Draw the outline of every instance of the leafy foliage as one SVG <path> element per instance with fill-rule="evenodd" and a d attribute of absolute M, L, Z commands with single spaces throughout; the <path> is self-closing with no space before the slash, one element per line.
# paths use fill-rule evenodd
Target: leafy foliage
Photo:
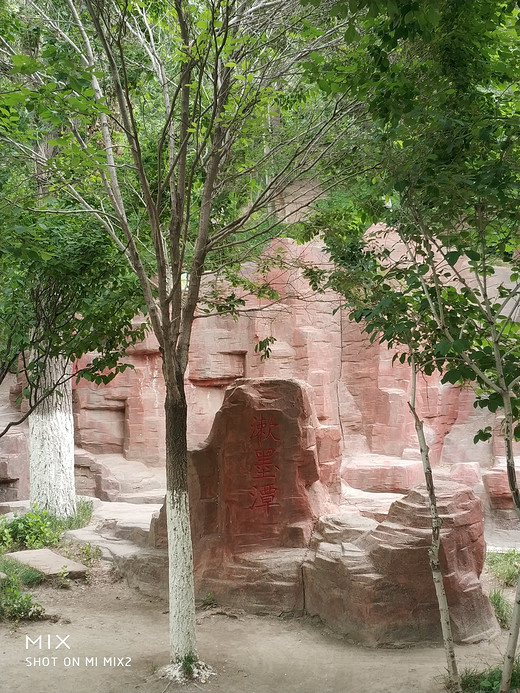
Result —
<path fill-rule="evenodd" d="M 41 618 L 44 613 L 44 608 L 34 600 L 32 595 L 21 590 L 16 577 L 11 577 L 6 581 L 4 581 L 0 587 L 0 620 L 12 620 L 16 621 L 23 620 L 36 620 Z"/>
<path fill-rule="evenodd" d="M 461 673 L 461 686 L 464 693 L 491 693 L 499 690 L 500 686 L 502 672 L 500 668 L 494 667 L 488 667 L 482 670 L 474 668 L 466 668 Z M 513 666 L 513 671 L 511 681 L 511 690 L 516 690 L 520 685 L 520 660 L 516 659 Z"/>
<path fill-rule="evenodd" d="M 520 285 L 515 258 L 519 217 L 518 116 L 520 109 L 519 91 L 513 79 L 519 65 L 515 3 L 482 1 L 473 4 L 430 1 L 415 3 L 375 2 L 335 3 L 336 13 L 349 18 L 349 26 L 363 26 L 356 40 L 370 58 L 349 86 L 366 99 L 374 130 L 374 142 L 381 162 L 375 175 L 360 180 L 344 197 L 354 209 L 346 223 L 330 222 L 320 213 L 307 226 L 308 234 L 321 233 L 338 269 L 320 281 L 345 295 L 353 319 L 364 324 L 372 340 L 383 341 L 396 350 L 402 363 L 411 357 L 427 375 L 439 370 L 445 383 L 473 382 L 478 389 L 477 406 L 493 412 L 505 408 L 511 432 L 520 434 L 518 397 L 520 344 L 516 318 Z M 331 79 L 342 79 L 342 63 L 330 66 Z M 386 223 L 367 235 L 366 228 L 375 221 Z M 370 73 L 378 84 L 362 91 Z M 490 430 L 479 431 L 475 440 L 487 440 Z"/>
<path fill-rule="evenodd" d="M 86 526 L 91 521 L 93 505 L 91 500 L 80 499 L 77 504 L 76 512 L 73 516 L 66 518 L 59 518 L 49 513 L 45 510 L 41 510 L 35 507 L 23 515 L 8 520 L 4 517 L 0 517 L 0 550 L 23 549 L 35 549 L 58 544 L 64 532 L 70 529 L 75 529 Z"/>
<path fill-rule="evenodd" d="M 8 531 L 11 538 L 12 544 L 20 548 L 35 549 L 56 545 L 59 541 L 61 537 L 61 532 L 53 529 L 47 511 L 41 511 L 36 508 L 22 516 L 16 517 L 9 521 L 2 519 L 0 521 Z"/>

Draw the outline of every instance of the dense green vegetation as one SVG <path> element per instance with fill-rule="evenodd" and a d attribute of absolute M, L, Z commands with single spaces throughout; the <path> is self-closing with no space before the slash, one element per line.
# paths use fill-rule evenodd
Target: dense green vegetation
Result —
<path fill-rule="evenodd" d="M 6 556 L 6 552 L 60 545 L 64 531 L 85 526 L 90 522 L 92 515 L 92 502 L 82 499 L 78 501 L 76 515 L 62 520 L 36 508 L 22 515 L 9 519 L 0 516 L 0 570 L 6 577 L 0 581 L 0 620 L 32 620 L 41 618 L 44 613 L 43 607 L 35 601 L 33 596 L 24 589 L 41 583 L 46 577 L 41 573 Z M 96 552 L 88 544 L 83 553 L 87 562 L 91 562 Z"/>

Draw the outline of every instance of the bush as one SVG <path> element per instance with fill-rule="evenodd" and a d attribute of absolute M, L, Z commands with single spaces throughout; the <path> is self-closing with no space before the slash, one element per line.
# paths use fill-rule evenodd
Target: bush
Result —
<path fill-rule="evenodd" d="M 51 520 L 46 510 L 39 510 L 36 506 L 35 509 L 28 512 L 25 515 L 12 519 L 7 525 L 11 535 L 13 544 L 21 548 L 34 549 L 42 548 L 46 546 L 54 546 L 60 541 L 62 532 L 52 527 Z"/>
<path fill-rule="evenodd" d="M 44 613 L 44 608 L 34 600 L 32 595 L 21 591 L 18 581 L 16 576 L 11 576 L 4 580 L 0 589 L 0 620 L 36 620 L 42 617 Z"/>
<path fill-rule="evenodd" d="M 8 551 L 15 548 L 22 549 L 36 549 L 58 544 L 64 531 L 79 528 L 88 525 L 92 517 L 93 507 L 92 501 L 82 499 L 77 502 L 77 510 L 74 516 L 67 518 L 59 518 L 50 514 L 45 510 L 41 510 L 36 506 L 24 515 L 15 518 L 9 521 L 4 517 L 0 517 L 0 551 Z"/>
<path fill-rule="evenodd" d="M 9 551 L 13 544 L 13 539 L 10 527 L 8 522 L 5 517 L 0 517 L 0 550 Z"/>

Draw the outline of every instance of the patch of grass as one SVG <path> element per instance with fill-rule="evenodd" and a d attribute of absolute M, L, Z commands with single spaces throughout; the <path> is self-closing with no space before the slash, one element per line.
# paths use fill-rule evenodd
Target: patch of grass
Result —
<path fill-rule="evenodd" d="M 60 553 L 67 558 L 84 564 L 89 567 L 94 565 L 103 555 L 101 548 L 88 542 L 83 545 L 77 544 L 64 538 L 60 543 L 59 548 Z"/>
<path fill-rule="evenodd" d="M 217 606 L 217 602 L 215 596 L 212 592 L 208 592 L 203 598 L 201 602 L 201 607 L 206 609 L 213 608 Z"/>
<path fill-rule="evenodd" d="M 10 578 L 14 578 L 21 584 L 27 586 L 33 586 L 39 584 L 45 579 L 45 575 L 36 569 L 24 565 L 15 560 L 2 555 L 0 555 L 0 571 Z"/>
<path fill-rule="evenodd" d="M 513 549 L 504 553 L 488 553 L 486 557 L 486 564 L 492 575 L 500 581 L 503 586 L 515 586 L 517 582 L 520 568 L 520 553 Z"/>
<path fill-rule="evenodd" d="M 77 500 L 76 507 L 76 513 L 72 516 L 68 518 L 61 518 L 51 515 L 48 516 L 53 529 L 62 532 L 69 530 L 78 529 L 87 526 L 91 522 L 93 511 L 93 501 L 82 498 Z"/>
<path fill-rule="evenodd" d="M 159 664 L 158 666 L 155 662 L 150 662 L 150 663 L 147 668 L 147 675 L 152 676 L 156 674 L 159 668 Z"/>
<path fill-rule="evenodd" d="M 489 598 L 493 606 L 497 620 L 498 620 L 502 628 L 509 628 L 511 621 L 513 608 L 511 604 L 504 595 L 502 590 L 496 589 L 489 594 Z"/>
<path fill-rule="evenodd" d="M 195 666 L 198 660 L 197 656 L 193 652 L 189 652 L 180 660 L 182 672 L 187 679 L 193 679 Z"/>
<path fill-rule="evenodd" d="M 499 690 L 502 673 L 501 667 L 490 667 L 480 670 L 467 668 L 463 670 L 460 676 L 462 692 L 466 693 L 493 693 Z M 513 668 L 511 683 L 511 690 L 517 689 L 520 685 L 520 659 L 516 659 Z"/>
<path fill-rule="evenodd" d="M 94 562 L 102 557 L 102 551 L 100 547 L 87 542 L 81 548 L 82 561 L 85 565 L 90 566 Z"/>

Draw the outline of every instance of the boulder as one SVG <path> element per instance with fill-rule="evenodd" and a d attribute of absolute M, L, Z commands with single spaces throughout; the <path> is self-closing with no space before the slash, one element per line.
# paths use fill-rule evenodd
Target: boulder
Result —
<path fill-rule="evenodd" d="M 210 591 L 220 603 L 232 603 L 256 611 L 301 611 L 303 607 L 301 565 L 315 524 L 319 516 L 332 508 L 326 489 L 321 482 L 315 430 L 318 425 L 308 387 L 297 380 L 260 378 L 240 380 L 226 391 L 223 405 L 217 414 L 207 443 L 189 453 L 189 482 L 197 596 L 203 597 Z M 153 517 L 150 535 L 151 548 L 165 548 L 167 544 L 165 506 Z"/>
<path fill-rule="evenodd" d="M 221 543 L 229 554 L 278 547 L 304 547 L 308 544 L 314 523 L 325 508 L 326 496 L 321 484 L 315 430 L 317 422 L 306 385 L 296 380 L 261 379 L 240 380 L 226 391 L 223 405 L 217 414 L 207 444 L 190 454 L 193 471 L 192 500 L 195 507 L 195 543 L 198 537 L 207 541 L 212 534 Z"/>
<path fill-rule="evenodd" d="M 504 459 L 504 463 L 486 471 L 482 475 L 482 480 L 490 501 L 491 507 L 495 510 L 512 510 L 514 506 L 508 480 L 507 471 Z"/>
<path fill-rule="evenodd" d="M 387 518 L 370 531 L 361 532 L 357 538 L 348 533 L 320 529 L 313 553 L 304 565 L 305 607 L 309 614 L 318 616 L 334 630 L 367 645 L 401 646 L 419 642 L 438 642 L 441 637 L 439 614 L 428 556 L 431 539 L 430 513 L 426 488 L 422 485 L 392 504 Z M 488 638 L 499 631 L 489 600 L 483 592 L 479 579 L 484 564 L 485 550 L 481 502 L 469 488 L 443 480 L 437 487 L 438 510 L 442 519 L 440 559 L 456 643 L 474 642 Z"/>

